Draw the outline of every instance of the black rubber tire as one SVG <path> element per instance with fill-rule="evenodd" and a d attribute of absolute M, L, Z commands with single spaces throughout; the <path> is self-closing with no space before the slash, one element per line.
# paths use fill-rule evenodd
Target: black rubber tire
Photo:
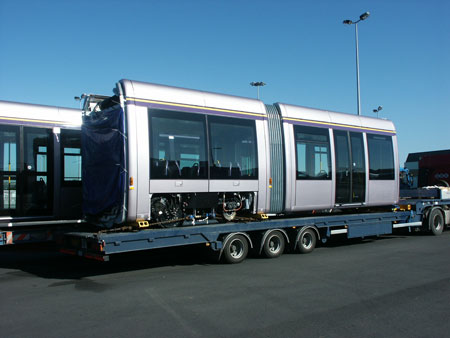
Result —
<path fill-rule="evenodd" d="M 300 253 L 307 254 L 305 253 L 310 253 L 315 249 L 317 241 L 317 237 L 316 232 L 312 229 L 307 229 L 303 231 L 302 231 L 300 235 L 296 244 Z"/>
<path fill-rule="evenodd" d="M 436 185 L 438 186 L 445 187 L 449 187 L 449 183 L 448 182 L 444 180 L 439 180 L 441 181 L 438 181 Z"/>
<path fill-rule="evenodd" d="M 427 218 L 429 229 L 433 235 L 437 236 L 441 235 L 443 231 L 445 226 L 444 222 L 444 218 L 443 214 L 440 209 L 436 208 L 433 208 L 430 212 Z"/>
<path fill-rule="evenodd" d="M 247 255 L 248 255 L 249 247 L 247 239 L 242 235 L 237 234 L 230 237 L 227 241 L 223 249 L 222 256 L 224 262 L 231 264 L 236 264 L 241 262 L 246 259 Z"/>
<path fill-rule="evenodd" d="M 270 258 L 276 258 L 280 256 L 284 253 L 285 247 L 285 238 L 282 232 L 278 231 L 272 231 L 266 238 L 263 245 L 263 249 L 262 251 L 265 257 Z"/>

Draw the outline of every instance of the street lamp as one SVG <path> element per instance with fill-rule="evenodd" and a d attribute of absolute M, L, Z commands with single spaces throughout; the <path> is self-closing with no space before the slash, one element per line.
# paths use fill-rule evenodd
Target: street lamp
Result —
<path fill-rule="evenodd" d="M 378 108 L 377 109 L 373 109 L 373 112 L 377 114 L 377 117 L 378 119 L 378 115 L 379 111 L 380 111 L 384 108 L 382 106 L 378 106 Z"/>
<path fill-rule="evenodd" d="M 250 85 L 256 87 L 257 87 L 257 98 L 259 101 L 260 97 L 259 87 L 264 86 L 267 84 L 263 82 L 251 82 Z"/>
<path fill-rule="evenodd" d="M 360 89 L 359 70 L 359 57 L 358 36 L 358 23 L 368 18 L 370 14 L 369 12 L 364 12 L 360 17 L 358 21 L 354 22 L 352 20 L 348 20 L 348 19 L 343 21 L 343 24 L 350 25 L 354 24 L 355 26 L 355 30 L 356 50 L 356 62 L 357 82 L 357 101 L 358 115 L 361 115 L 360 93 Z"/>
<path fill-rule="evenodd" d="M 74 100 L 79 102 L 80 108 L 81 110 L 82 100 L 85 99 L 88 95 L 84 93 L 80 96 L 76 96 L 75 95 Z"/>

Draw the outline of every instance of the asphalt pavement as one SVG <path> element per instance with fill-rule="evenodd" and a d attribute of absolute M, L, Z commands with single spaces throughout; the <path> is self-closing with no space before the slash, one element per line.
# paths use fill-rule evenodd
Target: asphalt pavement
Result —
<path fill-rule="evenodd" d="M 289 253 L 275 259 L 251 257 L 238 265 L 215 264 L 207 257 L 206 247 L 197 247 L 157 250 L 136 254 L 113 256 L 111 262 L 105 263 L 90 261 L 57 253 L 51 245 L 40 246 L 0 247 L 0 336 L 6 337 L 192 337 L 450 337 L 450 230 L 439 236 L 399 234 L 373 239 L 346 241 L 335 241 L 319 247 L 312 253 L 305 255 Z"/>

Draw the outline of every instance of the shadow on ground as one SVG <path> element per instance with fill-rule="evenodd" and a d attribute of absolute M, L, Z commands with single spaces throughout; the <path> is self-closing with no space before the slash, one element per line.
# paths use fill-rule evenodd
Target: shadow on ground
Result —
<path fill-rule="evenodd" d="M 17 270 L 44 278 L 57 279 L 81 279 L 86 277 L 144 269 L 149 269 L 170 266 L 209 265 L 218 263 L 218 254 L 213 252 L 208 248 L 202 245 L 161 249 L 121 254 L 111 256 L 109 262 L 100 262 L 59 253 L 56 244 L 41 243 L 37 244 L 20 245 L 0 247 L 0 269 L 6 269 Z M 412 234 L 406 232 L 397 232 L 393 235 L 367 238 L 363 239 L 347 239 L 345 235 L 341 237 L 337 236 L 323 244 L 319 242 L 317 247 L 328 248 L 353 245 L 365 245 L 377 240 L 387 240 L 404 237 Z M 292 250 L 287 250 L 285 254 L 293 253 Z M 249 257 L 258 257 L 254 253 Z"/>
<path fill-rule="evenodd" d="M 195 246 L 164 249 L 156 249 L 148 251 L 121 254 L 112 256 L 109 262 L 100 262 L 59 253 L 56 245 L 48 244 L 35 244 L 31 245 L 22 245 L 9 248 L 6 247 L 0 248 L 0 269 L 7 269 L 18 270 L 44 278 L 59 279 L 79 279 L 91 276 L 168 266 L 201 265 L 214 264 L 214 257 L 211 256 L 205 247 L 201 246 Z"/>

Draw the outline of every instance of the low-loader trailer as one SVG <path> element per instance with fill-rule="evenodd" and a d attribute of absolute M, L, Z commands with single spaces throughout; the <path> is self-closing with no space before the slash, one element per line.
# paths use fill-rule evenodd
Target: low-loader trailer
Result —
<path fill-rule="evenodd" d="M 324 243 L 333 236 L 340 235 L 349 238 L 361 238 L 391 234 L 398 228 L 407 228 L 411 231 L 422 231 L 439 236 L 450 222 L 450 199 L 423 199 L 421 200 L 404 200 L 396 209 L 389 212 L 368 212 L 353 214 L 324 214 L 305 217 L 264 219 L 227 223 L 198 224 L 172 228 L 148 229 L 134 229 L 130 227 L 94 232 L 73 232 L 65 234 L 61 242 L 61 251 L 65 253 L 108 262 L 110 256 L 115 254 L 160 248 L 164 248 L 197 244 L 204 244 L 217 253 L 219 258 L 228 263 L 241 263 L 246 257 L 250 250 L 270 258 L 278 257 L 287 249 L 295 250 L 302 253 L 308 253 L 313 251 L 318 241 Z"/>

